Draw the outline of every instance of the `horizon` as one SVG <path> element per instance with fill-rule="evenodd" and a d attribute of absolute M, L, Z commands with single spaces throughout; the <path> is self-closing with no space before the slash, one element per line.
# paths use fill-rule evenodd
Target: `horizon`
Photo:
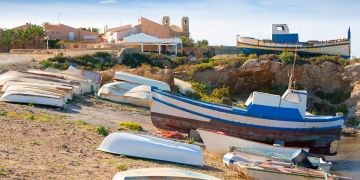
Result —
<path fill-rule="evenodd" d="M 122 0 L 81 0 L 74 2 L 68 0 L 47 2 L 43 0 L 24 1 L 20 0 L 12 1 L 0 1 L 0 10 L 3 14 L 0 18 L 0 28 L 13 28 L 29 22 L 40 25 L 45 22 L 55 24 L 60 23 L 78 28 L 83 27 L 95 27 L 102 31 L 106 25 L 110 28 L 129 24 L 133 25 L 137 24 L 137 19 L 141 16 L 156 22 L 160 23 L 163 16 L 169 16 L 171 24 L 179 25 L 181 17 L 185 16 L 189 17 L 190 31 L 191 37 L 195 40 L 207 39 L 211 45 L 236 46 L 236 35 L 246 36 L 261 39 L 271 39 L 271 25 L 279 23 L 288 25 L 291 33 L 298 33 L 300 41 L 315 40 L 328 40 L 342 38 L 346 38 L 348 28 L 351 28 L 351 36 L 352 50 L 351 56 L 360 56 L 360 24 L 357 22 L 360 12 L 356 9 L 360 2 L 355 0 L 340 1 L 332 0 L 321 0 L 314 2 L 309 0 L 299 1 L 292 0 L 288 1 L 284 0 L 242 0 L 238 1 L 232 0 L 221 1 L 209 0 L 196 0 L 192 1 L 188 0 L 176 1 L 154 0 L 134 0 L 130 2 Z"/>

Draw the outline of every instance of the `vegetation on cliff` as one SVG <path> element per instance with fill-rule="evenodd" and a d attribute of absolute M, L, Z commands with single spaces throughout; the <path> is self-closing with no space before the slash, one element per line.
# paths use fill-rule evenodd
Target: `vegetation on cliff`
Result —
<path fill-rule="evenodd" d="M 61 54 L 54 57 L 40 62 L 42 68 L 52 68 L 62 70 L 67 70 L 70 65 L 74 65 L 79 67 L 80 68 L 90 70 L 104 70 L 109 69 L 113 67 L 117 64 L 117 59 L 113 58 L 109 53 L 103 52 L 98 52 L 92 55 L 86 55 L 75 57 L 66 57 Z"/>

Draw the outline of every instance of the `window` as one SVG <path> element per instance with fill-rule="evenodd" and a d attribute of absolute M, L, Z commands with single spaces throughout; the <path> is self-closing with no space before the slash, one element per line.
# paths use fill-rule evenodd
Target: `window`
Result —
<path fill-rule="evenodd" d="M 285 30 L 284 26 L 277 26 L 277 30 L 280 31 L 285 31 Z"/>
<path fill-rule="evenodd" d="M 300 103 L 301 100 L 299 95 L 297 94 L 290 93 L 286 95 L 284 99 L 288 101 L 294 103 L 298 103 L 296 104 Z"/>

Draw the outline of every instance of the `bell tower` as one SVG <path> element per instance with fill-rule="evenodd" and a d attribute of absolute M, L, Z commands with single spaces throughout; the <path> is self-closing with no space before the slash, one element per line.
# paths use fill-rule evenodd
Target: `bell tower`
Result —
<path fill-rule="evenodd" d="M 162 22 L 162 24 L 166 26 L 170 26 L 170 20 L 169 16 L 164 16 Z"/>
<path fill-rule="evenodd" d="M 182 32 L 187 33 L 189 33 L 189 18 L 187 17 L 182 17 L 181 21 L 182 31 Z"/>

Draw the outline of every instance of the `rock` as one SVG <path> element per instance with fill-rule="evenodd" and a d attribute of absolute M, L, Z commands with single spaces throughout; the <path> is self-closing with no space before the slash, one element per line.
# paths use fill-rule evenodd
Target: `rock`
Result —
<path fill-rule="evenodd" d="M 223 105 L 224 104 L 229 106 L 232 106 L 232 100 L 230 98 L 224 97 L 221 99 Z"/>

